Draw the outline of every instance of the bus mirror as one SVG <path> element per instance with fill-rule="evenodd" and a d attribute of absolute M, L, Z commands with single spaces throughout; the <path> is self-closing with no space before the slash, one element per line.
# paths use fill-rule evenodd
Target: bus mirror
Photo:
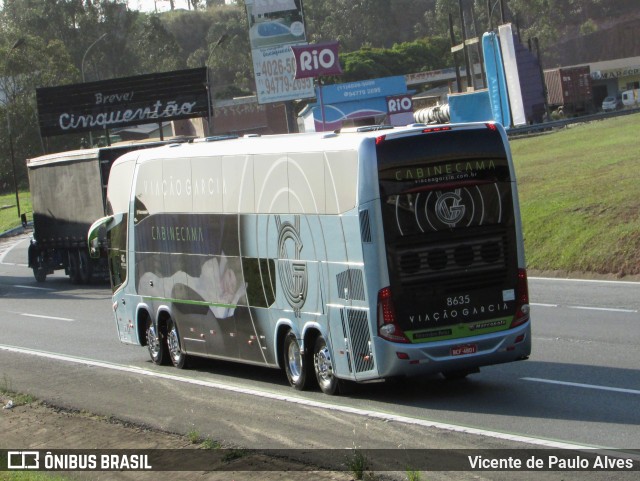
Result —
<path fill-rule="evenodd" d="M 114 216 L 108 216 L 100 219 L 94 222 L 91 226 L 88 232 L 88 245 L 90 257 L 95 258 L 100 258 L 99 241 L 99 235 L 100 229 L 104 227 L 114 219 Z"/>

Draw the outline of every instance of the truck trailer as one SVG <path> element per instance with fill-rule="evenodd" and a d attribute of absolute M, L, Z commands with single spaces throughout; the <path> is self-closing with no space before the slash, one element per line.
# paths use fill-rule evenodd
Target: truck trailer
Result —
<path fill-rule="evenodd" d="M 28 265 L 33 271 L 35 279 L 39 282 L 44 282 L 47 276 L 57 270 L 64 270 L 74 284 L 87 284 L 95 277 L 108 279 L 106 257 L 90 258 L 87 251 L 86 233 L 94 220 L 106 214 L 106 188 L 112 163 L 119 157 L 129 151 L 162 145 L 169 141 L 150 142 L 130 142 L 107 147 L 86 149 L 51 154 L 29 159 L 27 165 L 33 209 L 33 235 L 28 252 Z"/>
<path fill-rule="evenodd" d="M 562 107 L 565 114 L 569 116 L 587 114 L 593 110 L 593 100 L 591 74 L 589 66 L 574 67 L 558 68 L 544 71 L 544 76 L 547 90 L 548 102 L 549 107 L 553 109 Z"/>

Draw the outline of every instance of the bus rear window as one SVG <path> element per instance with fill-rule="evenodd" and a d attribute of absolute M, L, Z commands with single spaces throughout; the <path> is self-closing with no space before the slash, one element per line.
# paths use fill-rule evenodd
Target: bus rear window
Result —
<path fill-rule="evenodd" d="M 510 180 L 508 160 L 502 138 L 499 133 L 488 129 L 456 130 L 386 140 L 377 145 L 377 152 L 380 187 L 382 196 L 415 191 L 446 188 L 447 184 L 475 184 Z"/>

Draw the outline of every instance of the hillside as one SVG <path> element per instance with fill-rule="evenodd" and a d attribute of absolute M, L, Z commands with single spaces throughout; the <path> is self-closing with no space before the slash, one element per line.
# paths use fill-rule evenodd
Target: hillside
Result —
<path fill-rule="evenodd" d="M 613 274 L 618 277 L 640 275 L 640 175 L 637 140 L 640 123 L 640 113 L 607 120 L 575 125 L 558 132 L 532 138 L 512 140 L 512 150 L 518 178 L 526 253 L 529 269 L 602 274 Z"/>

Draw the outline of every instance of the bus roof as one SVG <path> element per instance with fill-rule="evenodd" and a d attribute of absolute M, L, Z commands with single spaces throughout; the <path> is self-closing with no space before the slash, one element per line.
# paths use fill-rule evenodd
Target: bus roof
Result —
<path fill-rule="evenodd" d="M 486 128 L 490 125 L 493 130 L 496 124 L 486 123 L 467 123 L 463 124 L 429 125 L 425 124 L 416 124 L 403 127 L 383 126 L 371 126 L 345 129 L 334 132 L 319 132 L 257 136 L 253 135 L 241 137 L 229 136 L 220 136 L 194 140 L 187 143 L 178 143 L 165 145 L 161 147 L 130 153 L 142 162 L 161 158 L 168 159 L 181 157 L 186 155 L 196 157 L 206 157 L 214 155 L 241 155 L 264 154 L 279 154 L 287 152 L 320 152 L 336 150 L 358 150 L 363 143 L 375 139 L 382 137 L 389 139 L 429 132 L 452 130 Z M 187 154 L 184 149 L 189 149 Z"/>

